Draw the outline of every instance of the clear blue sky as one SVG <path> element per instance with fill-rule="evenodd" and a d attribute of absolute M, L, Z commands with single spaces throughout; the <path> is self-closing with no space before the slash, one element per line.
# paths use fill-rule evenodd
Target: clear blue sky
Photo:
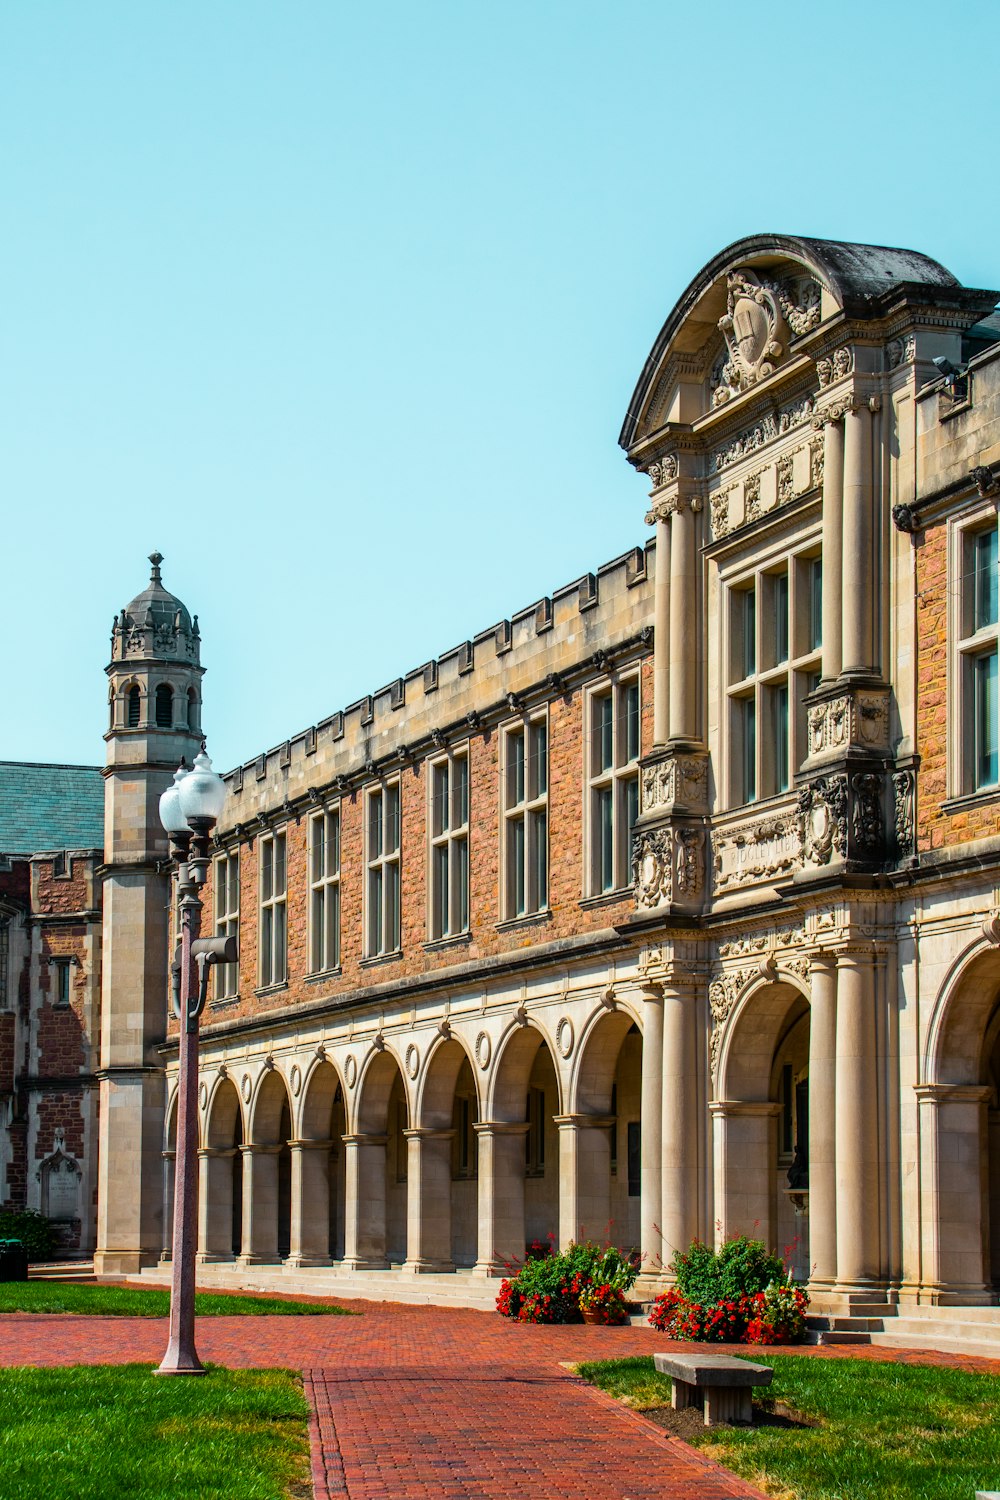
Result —
<path fill-rule="evenodd" d="M 58 0 L 0 7 L 0 350 L 0 469 L 4 678 L 0 758 L 101 762 L 106 666 L 111 616 L 146 583 L 150 550 L 164 552 L 164 581 L 202 618 L 206 726 L 217 765 L 246 759 L 643 539 L 646 489 L 616 446 L 621 419 L 645 356 L 673 302 L 711 254 L 746 233 L 769 230 L 912 246 L 932 254 L 968 284 L 1000 285 L 996 89 L 1000 5 L 969 3 L 709 4 L 388 0 L 376 5 L 244 0 Z"/>

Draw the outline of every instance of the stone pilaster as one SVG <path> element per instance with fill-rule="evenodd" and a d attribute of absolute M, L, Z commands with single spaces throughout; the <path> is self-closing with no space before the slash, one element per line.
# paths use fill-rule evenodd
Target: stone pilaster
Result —
<path fill-rule="evenodd" d="M 451 1235 L 451 1170 L 452 1144 L 455 1133 L 453 1129 L 415 1128 L 403 1131 L 407 1144 L 407 1254 L 403 1269 L 415 1273 L 453 1271 Z"/>
<path fill-rule="evenodd" d="M 290 1140 L 291 1178 L 290 1248 L 286 1264 L 292 1268 L 328 1265 L 332 1262 L 329 1247 L 330 1225 L 330 1152 L 333 1142 L 328 1139 Z"/>

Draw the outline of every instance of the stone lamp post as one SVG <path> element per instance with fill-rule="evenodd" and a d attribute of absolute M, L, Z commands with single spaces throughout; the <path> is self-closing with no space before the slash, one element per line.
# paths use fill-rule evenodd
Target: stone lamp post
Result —
<path fill-rule="evenodd" d="M 208 873 L 208 841 L 226 800 L 226 787 L 221 777 L 213 771 L 204 743 L 190 771 L 182 762 L 171 785 L 159 800 L 160 821 L 171 839 L 171 855 L 177 866 L 180 935 L 171 972 L 173 1008 L 180 1022 L 177 1131 L 169 1342 L 162 1362 L 155 1373 L 162 1375 L 205 1374 L 194 1347 L 194 1315 L 198 1180 L 197 1131 L 197 1055 L 199 1020 L 206 1000 L 211 965 L 215 962 L 235 962 L 238 953 L 235 937 L 200 939 L 202 905 L 199 893 Z"/>

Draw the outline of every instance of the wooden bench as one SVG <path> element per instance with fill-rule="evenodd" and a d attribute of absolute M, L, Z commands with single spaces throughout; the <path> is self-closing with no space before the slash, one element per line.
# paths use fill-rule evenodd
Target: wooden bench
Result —
<path fill-rule="evenodd" d="M 702 1405 L 705 1426 L 717 1423 L 746 1424 L 752 1423 L 752 1387 L 770 1385 L 774 1371 L 769 1367 L 720 1354 L 656 1353 L 654 1357 L 655 1368 L 672 1379 L 672 1406 L 675 1411 Z"/>

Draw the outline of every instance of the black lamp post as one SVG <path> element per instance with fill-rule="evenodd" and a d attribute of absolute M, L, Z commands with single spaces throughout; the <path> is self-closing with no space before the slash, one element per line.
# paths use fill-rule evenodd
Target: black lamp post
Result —
<path fill-rule="evenodd" d="M 171 839 L 171 855 L 177 866 L 180 936 L 171 970 L 173 1010 L 180 1022 L 176 1158 L 169 1341 L 163 1360 L 155 1373 L 162 1375 L 204 1374 L 194 1341 L 194 1312 L 198 1190 L 197 1059 L 199 1019 L 206 1001 L 211 963 L 236 961 L 238 944 L 234 937 L 200 939 L 202 907 L 199 891 L 207 879 L 209 838 L 224 805 L 227 793 L 223 779 L 213 770 L 203 744 L 191 770 L 181 765 L 170 788 L 159 799 L 160 820 Z"/>

